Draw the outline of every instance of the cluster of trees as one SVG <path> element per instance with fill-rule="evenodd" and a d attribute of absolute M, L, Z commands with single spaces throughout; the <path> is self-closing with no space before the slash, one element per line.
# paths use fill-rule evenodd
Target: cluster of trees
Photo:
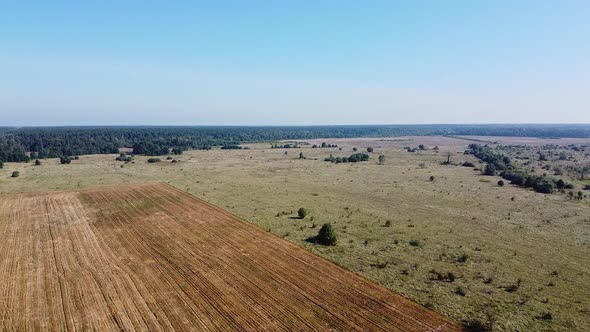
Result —
<path fill-rule="evenodd" d="M 70 164 L 72 160 L 72 158 L 68 156 L 62 156 L 64 157 L 60 157 L 60 164 Z"/>
<path fill-rule="evenodd" d="M 504 179 L 510 181 L 511 184 L 533 189 L 537 192 L 544 193 L 553 193 L 555 189 L 562 191 L 566 189 L 574 189 L 573 185 L 567 183 L 561 179 L 552 179 L 541 176 L 532 175 L 528 174 L 526 170 L 520 168 L 512 163 L 510 158 L 504 155 L 494 152 L 488 145 L 469 144 L 469 149 L 464 152 L 464 154 L 471 154 L 487 164 L 481 173 L 488 176 L 494 176 L 498 174 Z"/>
<path fill-rule="evenodd" d="M 368 161 L 369 159 L 369 155 L 364 153 L 355 153 L 348 157 L 335 157 L 331 155 L 323 160 L 328 161 L 334 163 L 344 163 L 351 162 L 351 163 L 364 161 Z"/>
<path fill-rule="evenodd" d="M 230 150 L 243 149 L 243 147 L 239 145 L 235 144 L 231 144 L 233 145 L 225 145 L 221 146 L 221 149 L 224 150 Z"/>
<path fill-rule="evenodd" d="M 336 148 L 339 146 L 335 144 L 327 144 L 326 142 L 322 142 L 322 143 L 319 147 L 317 144 L 313 144 L 312 147 L 313 148 Z"/>
<path fill-rule="evenodd" d="M 487 170 L 485 175 L 495 175 L 495 171 L 503 171 L 511 167 L 511 159 L 507 156 L 500 154 L 494 152 L 490 147 L 486 145 L 470 144 L 464 154 L 471 154 L 482 161 L 486 162 L 490 168 L 489 172 L 491 173 L 491 170 L 495 170 L 493 174 L 487 174 L 488 172 Z"/>
<path fill-rule="evenodd" d="M 296 144 L 287 144 L 281 145 L 274 143 L 276 144 L 271 145 L 271 148 L 274 149 L 286 149 L 297 148 L 301 148 Z"/>

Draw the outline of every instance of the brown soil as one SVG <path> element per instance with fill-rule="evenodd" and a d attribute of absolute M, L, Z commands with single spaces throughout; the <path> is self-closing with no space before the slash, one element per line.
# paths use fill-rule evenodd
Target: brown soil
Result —
<path fill-rule="evenodd" d="M 225 211 L 167 185 L 129 185 L 71 192 L 12 194 L 0 195 L 0 329 L 5 330 L 191 330 L 300 331 L 305 330 L 370 331 L 460 331 L 460 325 L 409 300 L 239 219 Z"/>

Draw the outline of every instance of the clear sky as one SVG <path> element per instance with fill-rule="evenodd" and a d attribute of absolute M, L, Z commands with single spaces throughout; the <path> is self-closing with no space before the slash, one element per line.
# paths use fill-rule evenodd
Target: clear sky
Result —
<path fill-rule="evenodd" d="M 277 125 L 441 123 L 590 123 L 590 1 L 368 1 L 255 1 L 118 1 L 7 1 L 0 3 L 0 126 L 19 125 Z"/>

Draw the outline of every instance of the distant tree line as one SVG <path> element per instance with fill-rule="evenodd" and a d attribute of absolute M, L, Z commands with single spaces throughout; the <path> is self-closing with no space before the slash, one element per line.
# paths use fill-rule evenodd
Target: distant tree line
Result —
<path fill-rule="evenodd" d="M 31 159 L 29 152 L 33 153 L 32 159 L 55 158 L 88 154 L 115 154 L 121 147 L 133 148 L 135 154 L 159 155 L 168 153 L 172 148 L 189 149 L 209 149 L 213 146 L 236 145 L 249 142 L 270 142 L 284 140 L 331 138 L 384 137 L 412 135 L 465 135 L 535 137 L 568 137 L 585 138 L 590 137 L 590 125 L 371 125 L 361 126 L 318 126 L 296 127 L 154 127 L 147 126 L 139 127 L 50 127 L 0 128 L 0 160 L 7 162 L 25 162 Z"/>

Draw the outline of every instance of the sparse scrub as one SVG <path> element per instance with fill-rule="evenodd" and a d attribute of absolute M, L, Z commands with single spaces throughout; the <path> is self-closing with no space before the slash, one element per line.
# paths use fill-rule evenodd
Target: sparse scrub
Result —
<path fill-rule="evenodd" d="M 460 286 L 459 286 L 455 289 L 455 293 L 458 295 L 462 296 L 466 296 L 467 291 L 466 290 L 464 287 Z"/>
<path fill-rule="evenodd" d="M 422 245 L 422 243 L 418 240 L 410 240 L 409 243 L 410 246 L 418 247 Z"/>

